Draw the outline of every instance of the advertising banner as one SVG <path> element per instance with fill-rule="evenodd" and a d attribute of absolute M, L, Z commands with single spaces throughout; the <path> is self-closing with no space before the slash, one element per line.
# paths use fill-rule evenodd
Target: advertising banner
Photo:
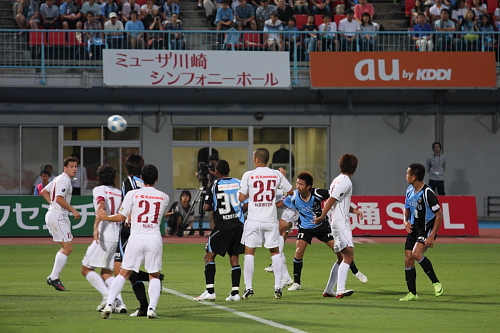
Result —
<path fill-rule="evenodd" d="M 129 50 L 105 49 L 103 53 L 103 78 L 105 86 L 120 87 L 141 87 L 210 88 L 233 88 L 246 89 L 250 88 L 265 89 L 271 88 L 278 89 L 291 89 L 289 58 L 288 52 L 223 51 L 207 51 Z"/>
<path fill-rule="evenodd" d="M 312 89 L 343 88 L 347 89 L 368 88 L 424 88 L 428 89 L 451 88 L 496 88 L 496 65 L 494 52 L 311 52 L 310 57 L 310 65 L 311 85 Z M 439 58 L 443 61 L 435 61 Z"/>

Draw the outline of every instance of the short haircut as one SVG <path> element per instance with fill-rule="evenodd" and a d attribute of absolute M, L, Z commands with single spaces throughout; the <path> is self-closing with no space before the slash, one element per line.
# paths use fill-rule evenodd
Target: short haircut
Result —
<path fill-rule="evenodd" d="M 345 13 L 347 14 L 345 15 L 349 15 L 350 14 L 354 15 L 354 10 L 350 8 L 348 9 L 347 9 Z"/>
<path fill-rule="evenodd" d="M 261 163 L 266 164 L 268 163 L 269 159 L 269 151 L 265 148 L 259 148 L 255 150 L 254 155 L 257 159 L 258 158 Z"/>
<path fill-rule="evenodd" d="M 308 172 L 301 172 L 297 177 L 298 179 L 303 180 L 305 181 L 306 185 L 308 185 L 312 187 L 313 183 L 313 176 Z"/>
<path fill-rule="evenodd" d="M 141 176 L 143 180 L 145 185 L 154 185 L 158 178 L 158 170 L 154 165 L 150 164 L 147 164 L 142 167 L 142 174 Z"/>
<path fill-rule="evenodd" d="M 350 175 L 354 174 L 357 168 L 358 160 L 356 156 L 351 154 L 345 154 L 340 157 L 339 162 L 340 172 L 343 173 L 350 174 Z"/>
<path fill-rule="evenodd" d="M 44 175 L 44 174 L 49 176 L 49 178 L 51 174 L 50 173 L 48 170 L 45 169 L 41 171 L 40 176 Z"/>
<path fill-rule="evenodd" d="M 211 160 L 219 161 L 219 158 L 217 154 L 213 154 L 208 157 L 208 161 L 213 161 Z"/>
<path fill-rule="evenodd" d="M 129 154 L 126 159 L 125 164 L 125 168 L 127 171 L 128 175 L 132 176 L 136 176 L 140 177 L 142 168 L 144 165 L 144 160 L 141 155 L 135 154 Z"/>
<path fill-rule="evenodd" d="M 94 13 L 90 11 L 86 13 L 86 16 L 90 16 L 89 15 L 93 17 L 94 17 Z"/>
<path fill-rule="evenodd" d="M 133 14 L 135 14 L 137 17 L 138 14 L 136 10 L 131 10 L 129 14 L 131 16 Z"/>
<path fill-rule="evenodd" d="M 46 165 L 45 164 L 44 169 L 48 169 L 49 167 L 52 168 L 54 167 L 51 165 Z"/>
<path fill-rule="evenodd" d="M 417 163 L 413 163 L 409 165 L 410 173 L 410 175 L 415 176 L 418 181 L 423 181 L 425 174 L 425 167 L 421 164 Z"/>
<path fill-rule="evenodd" d="M 279 17 L 279 15 L 277 11 L 274 11 L 269 15 L 275 17 Z"/>
<path fill-rule="evenodd" d="M 228 4 L 229 6 L 229 0 L 222 0 L 222 2 L 220 3 L 224 4 Z"/>
<path fill-rule="evenodd" d="M 443 8 L 442 10 L 441 8 L 441 15 L 444 11 L 445 12 L 449 15 L 449 10 L 447 8 Z"/>
<path fill-rule="evenodd" d="M 293 21 L 295 23 L 296 23 L 296 19 L 294 17 L 290 17 L 288 20 L 288 22 Z"/>
<path fill-rule="evenodd" d="M 178 200 L 181 200 L 183 195 L 187 195 L 189 197 L 189 201 L 191 201 L 191 192 L 188 190 L 183 190 L 181 193 L 179 198 L 181 198 Z"/>
<path fill-rule="evenodd" d="M 323 16 L 323 18 L 330 18 L 331 19 L 330 15 L 329 15 L 325 13 Z"/>
<path fill-rule="evenodd" d="M 425 14 L 421 12 L 420 11 L 417 15 L 417 17 L 424 16 L 425 18 Z"/>
<path fill-rule="evenodd" d="M 116 171 L 113 166 L 109 165 L 102 165 L 98 168 L 97 173 L 98 181 L 99 185 L 102 185 L 115 187 L 115 183 Z"/>
<path fill-rule="evenodd" d="M 434 147 L 436 144 L 439 145 L 439 148 L 442 149 L 441 143 L 439 142 L 434 142 L 432 145 L 432 149 L 434 149 Z"/>
<path fill-rule="evenodd" d="M 230 171 L 229 163 L 225 160 L 219 160 L 216 165 L 215 168 L 215 170 L 219 172 L 220 175 L 229 175 Z"/>
<path fill-rule="evenodd" d="M 63 166 L 66 167 L 67 167 L 70 162 L 73 162 L 78 163 L 77 159 L 73 157 L 66 157 L 63 162 Z"/>

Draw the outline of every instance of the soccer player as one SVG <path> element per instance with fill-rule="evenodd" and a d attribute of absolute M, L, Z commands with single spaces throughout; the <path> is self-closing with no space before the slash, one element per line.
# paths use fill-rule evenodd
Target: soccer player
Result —
<path fill-rule="evenodd" d="M 334 251 L 341 254 L 338 261 L 333 265 L 328 283 L 323 295 L 325 297 L 331 297 L 342 298 L 352 295 L 354 291 L 345 289 L 348 271 L 354 259 L 354 246 L 350 224 L 350 213 L 356 214 L 361 219 L 364 217 L 362 212 L 350 206 L 352 193 L 352 183 L 350 179 L 356 171 L 358 160 L 356 156 L 351 154 L 343 154 L 339 160 L 340 173 L 332 182 L 330 188 L 330 197 L 325 204 L 320 216 L 314 219 L 317 224 L 323 221 L 328 212 L 334 239 Z M 337 285 L 337 292 L 332 291 L 336 283 Z"/>
<path fill-rule="evenodd" d="M 283 204 L 287 207 L 299 212 L 299 225 L 295 255 L 293 260 L 294 266 L 294 283 L 288 290 L 301 290 L 301 273 L 303 265 L 303 257 L 306 249 L 314 237 L 323 242 L 334 251 L 334 240 L 329 222 L 328 217 L 318 223 L 314 223 L 314 218 L 322 214 L 321 203 L 330 197 L 328 190 L 313 188 L 313 176 L 308 172 L 302 172 L 297 177 L 296 186 L 297 190 L 295 190 L 292 196 L 288 196 L 283 200 Z M 338 262 L 342 261 L 341 253 L 337 253 Z M 358 276 L 365 275 L 358 271 Z"/>
<path fill-rule="evenodd" d="M 65 291 L 66 289 L 60 280 L 60 273 L 66 264 L 67 260 L 73 249 L 71 229 L 71 224 L 68 215 L 70 211 L 77 221 L 80 217 L 80 213 L 73 207 L 70 204 L 72 193 L 71 179 L 76 175 L 77 169 L 77 160 L 71 157 L 66 157 L 63 162 L 63 173 L 58 176 L 43 189 L 41 194 L 50 205 L 45 220 L 47 227 L 55 242 L 57 242 L 61 245 L 61 249 L 57 252 L 52 272 L 47 279 L 47 284 L 53 286 L 56 290 Z"/>
<path fill-rule="evenodd" d="M 407 168 L 406 179 L 409 185 L 406 192 L 404 215 L 404 225 L 408 234 L 405 245 L 405 273 L 407 286 L 409 291 L 407 295 L 399 300 L 402 301 L 413 301 L 418 300 L 416 289 L 416 273 L 414 265 L 416 260 L 418 262 L 433 284 L 435 295 L 437 297 L 443 294 L 443 290 L 442 285 L 436 276 L 431 262 L 424 254 L 428 247 L 433 247 L 440 226 L 443 218 L 438 199 L 432 189 L 426 184 L 423 181 L 425 174 L 425 167 L 421 164 L 413 163 Z"/>
<path fill-rule="evenodd" d="M 244 226 L 244 233 L 242 241 L 245 245 L 244 274 L 244 279 L 246 288 L 242 298 L 245 300 L 254 295 L 252 283 L 254 270 L 254 260 L 255 248 L 264 245 L 270 252 L 275 275 L 274 297 L 278 299 L 282 298 L 282 290 L 281 285 L 283 261 L 279 249 L 279 226 L 277 218 L 276 205 L 276 192 L 280 190 L 290 195 L 293 193 L 292 187 L 284 175 L 287 172 L 281 167 L 279 171 L 268 168 L 267 164 L 269 160 L 269 151 L 264 148 L 259 148 L 253 152 L 253 161 L 255 169 L 247 172 L 243 175 L 239 192 L 239 201 L 242 202 L 249 198 L 247 220 Z"/>
<path fill-rule="evenodd" d="M 101 316 L 104 320 L 110 318 L 113 311 L 113 304 L 117 296 L 121 291 L 126 281 L 131 275 L 133 271 L 138 272 L 143 263 L 149 275 L 149 285 L 148 292 L 150 300 L 146 318 L 152 319 L 157 318 L 156 307 L 159 300 L 161 291 L 160 272 L 162 268 L 162 237 L 160 231 L 160 223 L 167 208 L 169 199 L 168 195 L 154 188 L 154 186 L 158 179 L 158 170 L 154 165 L 146 164 L 142 169 L 142 176 L 144 187 L 128 192 L 117 214 L 108 216 L 104 210 L 100 210 L 96 213 L 100 219 L 112 222 L 122 222 L 132 215 L 130 235 L 119 275 L 115 278 L 111 286 L 106 305 L 102 312 Z"/>
<path fill-rule="evenodd" d="M 88 248 L 86 253 L 82 261 L 82 274 L 89 282 L 102 296 L 102 301 L 97 307 L 96 311 L 101 311 L 105 306 L 111 284 L 114 279 L 113 274 L 113 261 L 120 231 L 120 223 L 103 221 L 96 216 L 93 231 L 93 242 Z M 109 215 L 115 215 L 121 203 L 121 191 L 115 187 L 115 183 L 116 171 L 111 165 L 102 165 L 97 169 L 97 174 L 99 185 L 93 189 L 93 195 L 95 211 L 104 210 Z M 117 297 L 116 308 L 118 313 L 123 313 L 127 311 L 120 294 Z M 95 268 L 100 268 L 100 276 L 95 272 Z"/>
<path fill-rule="evenodd" d="M 240 182 L 238 179 L 229 177 L 230 168 L 227 160 L 219 160 L 215 167 L 215 172 L 218 179 L 215 181 L 205 199 L 204 210 L 209 211 L 213 211 L 215 226 L 210 234 L 207 247 L 205 270 L 206 288 L 205 292 L 199 296 L 194 298 L 197 301 L 214 301 L 216 297 L 214 286 L 215 276 L 216 271 L 215 258 L 217 254 L 224 257 L 226 253 L 230 256 L 232 288 L 230 295 L 226 299 L 226 301 L 240 301 L 239 289 L 241 274 L 241 268 L 239 264 L 239 255 L 244 253 L 244 246 L 241 242 L 243 233 L 244 215 L 247 205 L 238 201 L 237 197 L 240 186 Z"/>

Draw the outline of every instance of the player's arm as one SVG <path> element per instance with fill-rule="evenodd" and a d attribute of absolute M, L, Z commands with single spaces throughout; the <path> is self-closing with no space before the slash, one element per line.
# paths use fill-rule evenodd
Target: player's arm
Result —
<path fill-rule="evenodd" d="M 409 223 L 410 215 L 410 210 L 408 208 L 404 208 L 404 216 L 403 214 L 404 220 L 404 225 L 407 232 L 410 233 L 412 232 L 412 226 L 410 222 Z"/>
<path fill-rule="evenodd" d="M 41 193 L 42 196 L 47 202 L 48 203 L 50 204 L 50 193 L 44 188 Z"/>
<path fill-rule="evenodd" d="M 330 197 L 326 202 L 323 209 L 321 214 L 319 217 L 315 217 L 313 222 L 315 223 L 319 223 L 325 219 L 326 215 L 333 205 L 337 200 L 333 197 Z"/>
<path fill-rule="evenodd" d="M 354 207 L 350 207 L 349 210 L 350 213 L 355 214 L 360 218 L 358 219 L 363 219 L 364 215 L 363 215 L 362 211 L 361 211 L 357 209 L 352 208 Z"/>
<path fill-rule="evenodd" d="M 96 212 L 97 217 L 101 220 L 103 220 L 111 222 L 122 222 L 126 220 L 126 216 L 119 213 L 112 215 L 107 215 L 105 211 L 100 209 Z"/>
<path fill-rule="evenodd" d="M 245 213 L 248 209 L 248 202 L 245 202 L 242 207 L 242 211 Z"/>
<path fill-rule="evenodd" d="M 433 247 L 434 241 L 440 226 L 442 222 L 443 218 L 442 210 L 440 209 L 439 202 L 436 196 L 431 191 L 427 191 L 428 196 L 427 201 L 429 206 L 434 213 L 435 215 L 435 219 L 433 227 L 429 235 L 426 239 L 425 244 L 428 247 Z"/>
<path fill-rule="evenodd" d="M 99 238 L 99 234 L 98 227 L 101 221 L 101 219 L 99 219 L 97 215 L 96 215 L 94 223 L 93 232 L 93 239 L 98 243 Z M 105 210 L 105 205 L 104 201 L 100 201 L 97 206 L 97 210 Z"/>
<path fill-rule="evenodd" d="M 56 203 L 60 205 L 63 208 L 71 212 L 74 216 L 75 220 L 78 220 L 80 217 L 80 213 L 65 200 L 63 196 L 56 196 Z"/>

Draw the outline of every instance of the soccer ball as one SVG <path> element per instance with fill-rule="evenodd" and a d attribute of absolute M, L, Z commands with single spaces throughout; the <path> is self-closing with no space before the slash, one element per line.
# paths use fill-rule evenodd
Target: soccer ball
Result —
<path fill-rule="evenodd" d="M 110 131 L 114 133 L 118 133 L 124 131 L 127 127 L 127 123 L 125 119 L 122 116 L 118 115 L 114 115 L 108 118 L 107 126 Z"/>

